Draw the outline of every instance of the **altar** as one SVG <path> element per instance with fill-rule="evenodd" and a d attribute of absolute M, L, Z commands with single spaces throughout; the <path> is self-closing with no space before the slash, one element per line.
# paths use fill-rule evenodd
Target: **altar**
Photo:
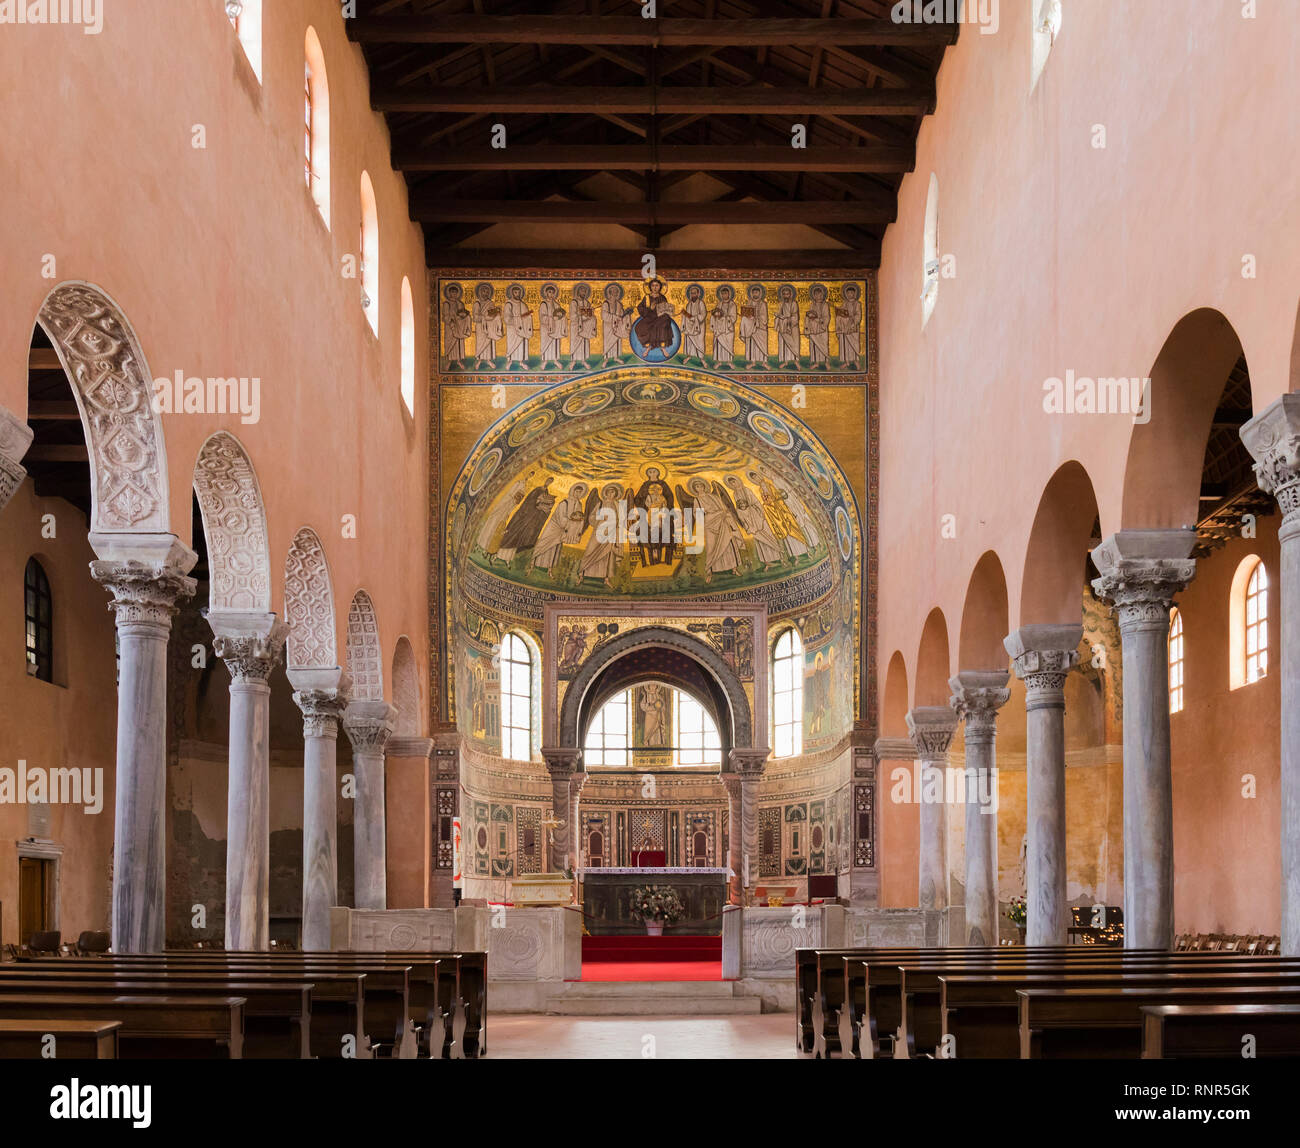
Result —
<path fill-rule="evenodd" d="M 632 891 L 646 885 L 670 886 L 676 891 L 686 910 L 685 917 L 665 931 L 666 935 L 687 934 L 716 936 L 721 934 L 723 908 L 727 900 L 727 870 L 723 868 L 688 867 L 638 867 L 634 868 L 589 868 L 581 871 L 583 907 L 587 929 L 592 936 L 645 934 L 645 925 L 631 915 Z"/>

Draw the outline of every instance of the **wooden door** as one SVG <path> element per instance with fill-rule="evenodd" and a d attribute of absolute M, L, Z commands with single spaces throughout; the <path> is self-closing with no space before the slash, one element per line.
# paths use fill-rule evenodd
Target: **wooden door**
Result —
<path fill-rule="evenodd" d="M 19 943 L 26 943 L 33 933 L 44 931 L 52 928 L 52 862 L 35 858 L 19 857 Z"/>

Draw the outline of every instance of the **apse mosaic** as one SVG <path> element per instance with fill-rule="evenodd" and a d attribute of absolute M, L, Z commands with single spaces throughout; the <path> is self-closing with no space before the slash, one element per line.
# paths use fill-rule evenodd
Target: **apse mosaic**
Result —
<path fill-rule="evenodd" d="M 719 371 L 863 374 L 867 371 L 867 283 L 863 280 L 675 280 L 631 276 L 537 279 L 442 278 L 436 282 L 441 338 L 439 362 L 443 374 L 506 373 L 564 375 L 635 364 L 678 365 Z"/>

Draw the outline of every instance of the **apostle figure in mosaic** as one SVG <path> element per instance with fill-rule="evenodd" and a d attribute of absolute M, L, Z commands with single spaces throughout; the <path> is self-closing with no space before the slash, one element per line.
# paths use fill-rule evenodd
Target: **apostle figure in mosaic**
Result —
<path fill-rule="evenodd" d="M 475 286 L 475 297 L 472 309 L 472 319 L 475 336 L 475 368 L 495 368 L 496 344 L 505 334 L 501 308 L 497 306 L 491 284 L 482 282 Z"/>
<path fill-rule="evenodd" d="M 732 369 L 735 350 L 734 342 L 737 319 L 737 310 L 734 288 L 726 283 L 716 288 L 715 303 L 711 313 L 713 336 L 713 355 L 717 369 Z"/>
<path fill-rule="evenodd" d="M 769 326 L 769 313 L 764 289 L 761 284 L 750 284 L 746 292 L 746 302 L 740 309 L 738 332 L 743 343 L 747 369 L 767 369 Z"/>
<path fill-rule="evenodd" d="M 512 283 L 507 287 L 503 318 L 506 342 L 506 370 L 523 370 L 527 367 L 528 345 L 533 333 L 533 313 L 526 302 L 524 288 L 520 283 Z"/>
<path fill-rule="evenodd" d="M 508 565 L 518 552 L 533 548 L 556 502 L 555 495 L 548 489 L 552 480 L 548 474 L 541 485 L 527 494 L 509 521 L 503 534 L 500 546 L 493 557 Z"/>
<path fill-rule="evenodd" d="M 854 283 L 844 283 L 842 290 L 842 301 L 835 311 L 835 327 L 838 338 L 839 355 L 841 368 L 860 370 L 861 346 L 860 328 L 862 319 L 862 309 L 859 286 Z"/>
<path fill-rule="evenodd" d="M 789 284 L 782 284 L 778 289 L 778 308 L 774 320 L 777 336 L 777 368 L 797 369 L 800 346 L 800 317 L 797 297 L 794 287 Z"/>
<path fill-rule="evenodd" d="M 829 352 L 830 314 L 827 288 L 818 282 L 810 287 L 810 300 L 806 317 L 806 332 L 809 343 L 809 369 L 827 370 L 829 366 L 828 358 Z"/>
<path fill-rule="evenodd" d="M 735 510 L 742 526 L 752 539 L 755 547 L 755 565 L 761 563 L 763 571 L 781 562 L 782 554 L 761 502 L 755 492 L 737 476 L 729 475 L 724 478 L 725 485 L 730 489 Z"/>
<path fill-rule="evenodd" d="M 489 564 L 496 548 L 497 536 L 506 521 L 523 500 L 527 489 L 527 482 L 534 472 L 530 471 L 514 482 L 507 493 L 487 514 L 477 537 L 477 545 L 489 556 Z"/>
<path fill-rule="evenodd" d="M 588 368 L 592 342 L 596 337 L 598 326 L 596 312 L 591 300 L 591 286 L 584 282 L 579 282 L 573 289 L 569 319 L 569 328 L 571 367 L 584 369 Z"/>
<path fill-rule="evenodd" d="M 559 289 L 555 283 L 547 283 L 542 286 L 538 317 L 541 345 L 540 349 L 542 370 L 559 367 L 560 348 L 565 326 L 565 310 L 559 301 Z"/>
<path fill-rule="evenodd" d="M 684 361 L 694 360 L 698 364 L 702 365 L 705 352 L 705 336 L 707 309 L 704 300 L 703 288 L 698 284 L 690 284 L 687 288 L 685 304 L 682 311 L 681 323 Z"/>
<path fill-rule="evenodd" d="M 588 492 L 588 485 L 578 481 L 570 488 L 565 497 L 556 504 L 550 517 L 538 536 L 528 567 L 529 572 L 535 568 L 549 571 L 553 581 L 557 573 L 555 568 L 565 546 L 577 546 L 586 528 L 586 515 L 584 501 Z"/>
<path fill-rule="evenodd" d="M 619 362 L 623 353 L 623 342 L 630 334 L 633 309 L 623 307 L 624 289 L 620 283 L 608 283 L 604 290 L 604 302 L 601 309 L 602 348 L 605 365 L 612 365 Z"/>
<path fill-rule="evenodd" d="M 473 331 L 473 322 L 470 312 L 464 307 L 462 286 L 455 282 L 447 284 L 444 293 L 446 306 L 442 316 L 445 335 L 445 356 L 448 362 L 464 365 L 469 353 L 468 348 L 469 339 Z"/>
<path fill-rule="evenodd" d="M 703 524 L 705 540 L 705 583 L 711 582 L 715 573 L 735 572 L 740 566 L 743 558 L 743 537 L 736 511 L 726 490 L 721 484 L 697 475 L 688 481 L 686 490 L 678 489 L 678 495 L 684 504 L 693 506 L 695 518 Z"/>

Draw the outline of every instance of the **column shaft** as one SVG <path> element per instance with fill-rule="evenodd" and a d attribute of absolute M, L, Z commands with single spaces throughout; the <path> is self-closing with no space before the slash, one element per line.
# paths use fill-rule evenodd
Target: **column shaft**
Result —
<path fill-rule="evenodd" d="M 348 706 L 342 721 L 352 746 L 355 792 L 353 825 L 354 837 L 354 907 L 366 909 L 385 909 L 387 905 L 386 869 L 386 821 L 385 750 L 394 728 L 397 710 L 381 699 L 355 699 Z"/>
<path fill-rule="evenodd" d="M 917 781 L 917 791 L 912 795 L 919 807 L 918 874 L 918 905 L 922 910 L 944 911 L 949 907 L 948 889 L 947 812 L 945 800 L 945 784 L 949 750 L 957 719 L 950 706 L 922 706 L 912 709 L 906 716 L 909 735 L 917 751 L 917 763 L 914 775 Z"/>
<path fill-rule="evenodd" d="M 230 725 L 226 889 L 225 949 L 266 951 L 269 947 L 269 717 L 270 687 L 266 682 L 232 680 L 230 691 Z"/>
<path fill-rule="evenodd" d="M 330 949 L 330 908 L 337 903 L 337 751 L 338 721 L 346 700 L 336 689 L 298 690 L 293 697 L 304 714 L 304 784 L 302 950 L 321 951 Z"/>

